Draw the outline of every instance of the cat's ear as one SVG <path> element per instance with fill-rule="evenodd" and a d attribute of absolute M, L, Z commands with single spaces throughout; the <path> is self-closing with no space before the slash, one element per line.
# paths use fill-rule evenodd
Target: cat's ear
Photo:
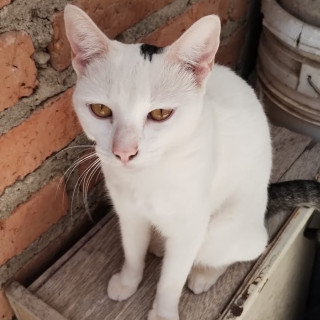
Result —
<path fill-rule="evenodd" d="M 64 17 L 67 39 L 68 37 L 72 52 L 72 63 L 75 70 L 78 75 L 83 73 L 87 65 L 93 60 L 107 53 L 110 41 L 100 30 L 84 11 L 73 5 L 66 5 L 64 12 Z"/>
<path fill-rule="evenodd" d="M 221 25 L 219 17 L 215 15 L 210 15 L 204 17 L 197 21 L 177 40 L 169 47 L 168 54 L 170 58 L 185 65 L 187 69 L 194 73 L 195 78 L 197 85 L 201 86 L 204 81 L 211 71 L 214 61 L 215 56 L 219 46 Z"/>

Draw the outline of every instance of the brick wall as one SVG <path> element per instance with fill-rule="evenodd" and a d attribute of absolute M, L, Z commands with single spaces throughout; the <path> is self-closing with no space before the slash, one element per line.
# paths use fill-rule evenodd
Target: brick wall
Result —
<path fill-rule="evenodd" d="M 11 319 L 12 314 L 3 292 L 5 285 L 13 279 L 17 279 L 26 284 L 48 261 L 52 261 L 67 241 L 80 235 L 73 230 L 85 230 L 81 226 L 87 222 L 82 195 L 78 196 L 74 189 L 81 176 L 88 166 L 88 162 L 75 169 L 73 175 L 64 177 L 64 173 L 86 150 L 74 146 L 90 144 L 82 133 L 71 105 L 72 88 L 75 83 L 75 76 L 70 63 L 70 48 L 66 39 L 63 20 L 63 8 L 69 0 L 0 0 L 0 319 Z M 85 10 L 108 36 L 127 43 L 141 41 L 162 46 L 169 45 L 178 37 L 196 20 L 203 16 L 214 13 L 220 16 L 223 24 L 220 47 L 217 58 L 218 62 L 235 68 L 246 36 L 248 7 L 250 0 L 76 0 L 70 1 Z M 88 199 L 90 211 L 94 210 L 96 205 L 103 197 L 102 181 L 98 182 L 91 184 Z"/>

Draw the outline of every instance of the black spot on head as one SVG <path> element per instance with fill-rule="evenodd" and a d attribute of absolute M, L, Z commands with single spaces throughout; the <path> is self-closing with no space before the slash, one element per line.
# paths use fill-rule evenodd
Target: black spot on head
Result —
<path fill-rule="evenodd" d="M 158 54 L 162 53 L 163 49 L 162 47 L 158 47 L 153 45 L 146 44 L 142 44 L 140 47 L 140 53 L 144 58 L 146 60 L 148 56 L 148 58 L 151 63 L 152 59 L 153 54 Z"/>

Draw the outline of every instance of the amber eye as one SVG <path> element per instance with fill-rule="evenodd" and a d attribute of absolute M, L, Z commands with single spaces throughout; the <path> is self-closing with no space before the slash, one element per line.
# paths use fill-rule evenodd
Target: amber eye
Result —
<path fill-rule="evenodd" d="M 90 107 L 93 113 L 97 116 L 103 118 L 107 118 L 112 116 L 112 110 L 108 107 L 106 105 L 100 104 L 90 104 Z"/>
<path fill-rule="evenodd" d="M 154 109 L 156 110 L 152 110 L 148 115 L 148 119 L 149 118 L 155 121 L 162 121 L 166 120 L 172 115 L 173 111 L 173 109 Z"/>

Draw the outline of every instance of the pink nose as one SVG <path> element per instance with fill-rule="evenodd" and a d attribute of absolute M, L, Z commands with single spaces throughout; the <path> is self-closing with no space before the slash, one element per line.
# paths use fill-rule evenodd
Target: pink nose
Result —
<path fill-rule="evenodd" d="M 138 147 L 136 146 L 129 148 L 123 149 L 118 147 L 114 145 L 113 148 L 113 154 L 120 160 L 125 164 L 126 163 L 133 159 L 138 153 Z"/>

